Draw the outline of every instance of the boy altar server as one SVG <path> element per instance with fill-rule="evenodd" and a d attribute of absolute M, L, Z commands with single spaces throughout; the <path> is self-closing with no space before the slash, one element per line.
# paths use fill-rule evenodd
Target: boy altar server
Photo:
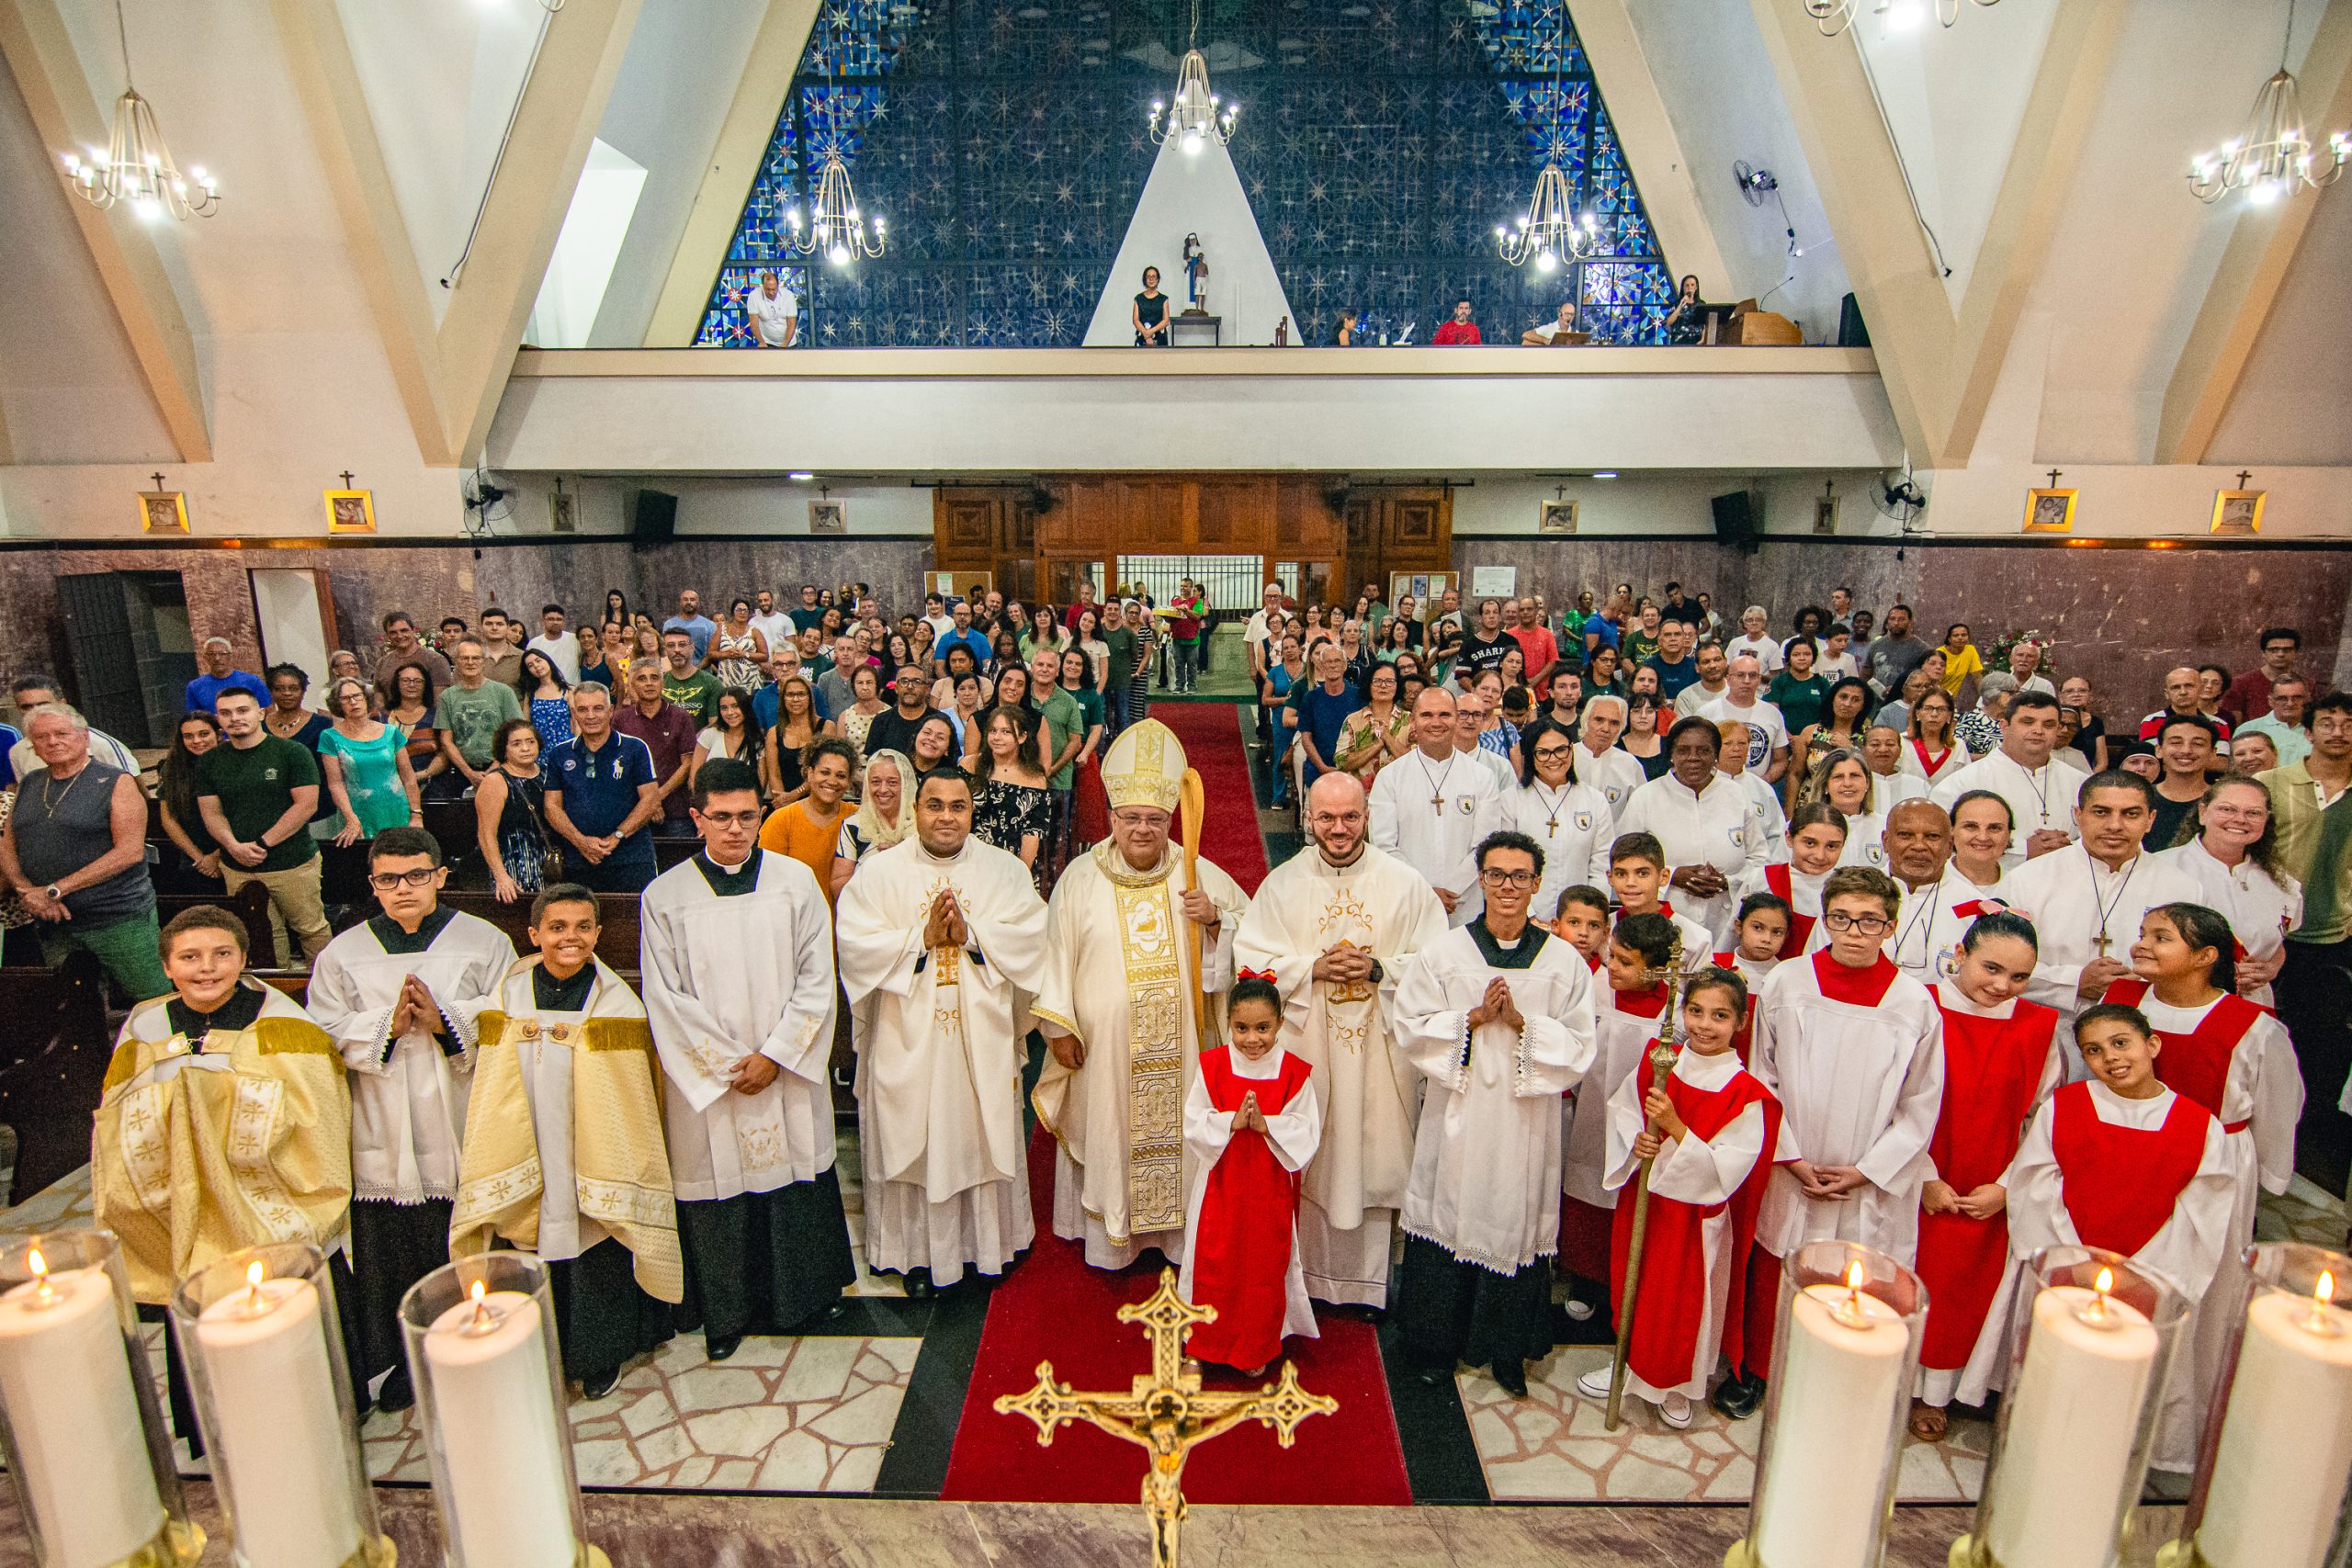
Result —
<path fill-rule="evenodd" d="M 599 931 L 597 897 L 580 884 L 556 884 L 537 895 L 529 931 L 537 953 L 509 966 L 481 1014 L 458 1197 L 448 1240 L 453 1256 L 480 1252 L 498 1240 L 549 1262 L 564 1367 L 591 1400 L 609 1393 L 628 1359 L 667 1341 L 684 1280 L 651 1037 L 641 1001 L 620 976 L 594 956 Z"/>
<path fill-rule="evenodd" d="M 1566 1313 L 1578 1323 L 1591 1318 L 1608 1278 L 1611 1235 L 1618 1192 L 1608 1184 L 1607 1106 L 1618 1085 L 1633 1075 L 1645 1048 L 1656 1039 L 1666 1004 L 1677 932 L 1663 916 L 1650 912 L 1623 917 L 1610 935 L 1594 991 L 1595 1055 L 1567 1108 L 1562 1162 L 1563 1207 L 1559 1258 L 1572 1280 Z"/>
<path fill-rule="evenodd" d="M 1529 919 L 1529 907 L 1541 874 L 1542 849 L 1522 834 L 1498 831 L 1475 851 L 1484 912 L 1430 942 L 1399 982 L 1395 1004 L 1401 1051 L 1428 1082 L 1402 1218 L 1407 1236 L 1397 1307 L 1401 1337 L 1425 1381 L 1441 1381 L 1459 1360 L 1489 1364 L 1498 1384 L 1518 1398 L 1526 1394 L 1525 1362 L 1548 1353 L 1551 1258 L 1557 1249 L 1562 1124 L 1559 1098 L 1579 1083 L 1594 1056 L 1592 975 L 1583 955 Z"/>
<path fill-rule="evenodd" d="M 352 1371 L 363 1382 L 390 1371 L 375 1403 L 390 1412 L 413 1403 L 397 1311 L 407 1288 L 448 1259 L 451 1214 L 475 1059 L 477 1017 L 515 957 L 512 942 L 490 922 L 437 904 L 447 874 L 437 840 L 421 828 L 395 827 L 380 832 L 368 845 L 369 881 L 382 913 L 334 938 L 314 962 L 305 1006 L 339 1047 L 350 1077 L 353 1149 L 352 1258 L 358 1291 L 355 1312 L 365 1360 Z"/>
<path fill-rule="evenodd" d="M 838 931 L 842 972 L 854 1012 L 869 1264 L 909 1275 L 915 1292 L 956 1284 L 967 1262 L 982 1274 L 1000 1275 L 1035 1237 L 1019 1101 L 1031 998 L 1043 982 L 1047 910 L 1021 859 L 971 835 L 973 784 L 962 770 L 947 765 L 923 775 L 914 803 L 915 833 L 863 861 L 842 892 Z"/>
<path fill-rule="evenodd" d="M 832 1030 L 835 976 L 829 906 L 806 865 L 757 847 L 763 816 L 752 769 L 729 759 L 702 766 L 694 782 L 692 817 L 704 849 L 655 879 L 641 897 L 641 982 L 654 1041 L 664 1070 L 664 1120 L 686 1269 L 685 1324 L 700 1321 L 711 1360 L 727 1360 L 747 1332 L 786 1333 L 829 1312 L 855 1277 L 838 1183 L 828 1066 Z"/>

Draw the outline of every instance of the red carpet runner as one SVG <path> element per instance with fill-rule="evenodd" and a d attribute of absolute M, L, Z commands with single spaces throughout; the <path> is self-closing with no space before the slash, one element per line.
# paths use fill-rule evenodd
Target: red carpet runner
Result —
<path fill-rule="evenodd" d="M 1037 1243 L 992 1296 L 943 1491 L 944 1501 L 1135 1502 L 1146 1467 L 1142 1450 L 1089 1426 L 1066 1426 L 1042 1449 L 1031 1421 L 992 1410 L 994 1398 L 1032 1387 L 1039 1361 L 1052 1360 L 1057 1380 L 1080 1389 L 1124 1389 L 1148 1367 L 1148 1342 L 1139 1326 L 1115 1322 L 1117 1306 L 1144 1300 L 1157 1285 L 1157 1268 L 1147 1263 L 1122 1276 L 1086 1268 L 1080 1248 L 1050 1234 L 1053 1140 L 1038 1129 L 1028 1154 Z M 1359 1319 L 1320 1314 L 1321 1338 L 1286 1343 L 1305 1387 L 1340 1401 L 1336 1416 L 1309 1417 L 1286 1452 L 1266 1427 L 1247 1424 L 1197 1449 L 1185 1472 L 1185 1493 L 1195 1503 L 1408 1506 L 1411 1496 L 1374 1327 Z M 1202 775 L 1207 801 L 1202 852 L 1253 891 L 1267 870 L 1235 708 L 1223 704 L 1169 704 L 1153 712 L 1182 738 L 1191 763 Z M 1250 1386 L 1235 1372 L 1209 1368 L 1205 1381 L 1212 1389 Z"/>

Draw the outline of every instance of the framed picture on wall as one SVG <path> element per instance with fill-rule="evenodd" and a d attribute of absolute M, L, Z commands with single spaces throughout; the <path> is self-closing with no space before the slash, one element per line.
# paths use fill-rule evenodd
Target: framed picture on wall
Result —
<path fill-rule="evenodd" d="M 1574 535 L 1577 531 L 1580 502 L 1575 500 L 1552 500 L 1539 502 L 1538 535 L 1557 536 Z"/>
<path fill-rule="evenodd" d="M 1419 617 L 1425 621 L 1436 611 L 1436 604 L 1445 592 L 1457 585 L 1457 574 L 1453 572 L 1394 572 L 1389 576 L 1388 603 L 1392 607 L 1408 592 L 1415 600 Z"/>
<path fill-rule="evenodd" d="M 1813 533 L 1818 536 L 1834 535 L 1837 531 L 1838 502 L 1833 498 L 1815 498 Z"/>
<path fill-rule="evenodd" d="M 811 535 L 846 535 L 846 502 L 826 499 L 808 502 L 809 527 Z"/>
<path fill-rule="evenodd" d="M 329 535 L 374 533 L 377 526 L 372 509 L 372 491 L 352 490 L 323 491 Z"/>
<path fill-rule="evenodd" d="M 577 531 L 578 493 L 564 491 L 559 487 L 548 497 L 550 527 L 554 533 L 570 534 Z"/>
<path fill-rule="evenodd" d="M 2252 536 L 2259 533 L 2267 491 L 2217 491 L 2210 531 L 2213 536 Z"/>
<path fill-rule="evenodd" d="M 2059 533 L 2072 532 L 2077 491 L 2073 489 L 2030 489 L 2022 531 Z"/>
<path fill-rule="evenodd" d="M 157 491 L 140 492 L 143 533 L 151 534 L 188 534 L 189 525 L 184 492 Z"/>

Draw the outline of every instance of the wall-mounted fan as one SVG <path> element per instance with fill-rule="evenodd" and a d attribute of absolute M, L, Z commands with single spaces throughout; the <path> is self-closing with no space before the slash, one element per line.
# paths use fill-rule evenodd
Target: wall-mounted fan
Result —
<path fill-rule="evenodd" d="M 1928 503 L 1927 496 L 1915 480 L 1907 465 L 1900 474 L 1882 474 L 1874 489 L 1874 503 L 1882 514 L 1896 522 L 1905 534 L 1917 533 Z"/>
<path fill-rule="evenodd" d="M 469 535 L 486 536 L 492 532 L 492 524 L 512 515 L 512 491 L 495 482 L 488 468 L 479 467 L 464 479 L 461 489 L 465 508 L 465 526 Z"/>

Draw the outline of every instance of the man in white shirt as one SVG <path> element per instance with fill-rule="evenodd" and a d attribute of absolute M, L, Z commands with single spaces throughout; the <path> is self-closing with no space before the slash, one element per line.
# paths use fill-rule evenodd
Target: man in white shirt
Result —
<path fill-rule="evenodd" d="M 1860 679 L 1860 666 L 1855 655 L 1850 651 L 1851 629 L 1843 620 L 1830 625 L 1823 634 L 1823 643 L 1817 653 L 1815 672 L 1833 681 L 1849 678 Z"/>
<path fill-rule="evenodd" d="M 772 652 L 793 635 L 796 629 L 789 616 L 775 607 L 775 599 L 773 591 L 762 590 L 756 593 L 756 609 L 749 623 L 751 626 L 760 632 L 766 647 Z"/>
<path fill-rule="evenodd" d="M 1962 795 L 1974 789 L 1994 792 L 2010 806 L 2015 829 L 2003 866 L 2011 870 L 2030 859 L 2065 847 L 2075 836 L 2069 796 L 2079 782 L 2074 770 L 2052 761 L 2061 728 L 2060 705 L 2045 689 L 2016 694 L 2001 722 L 2001 743 L 1996 750 L 1954 771 L 1931 788 L 1928 796 L 1949 814 Z"/>
<path fill-rule="evenodd" d="M 1698 715 L 1705 705 L 1728 694 L 1728 659 L 1724 648 L 1711 642 L 1700 647 L 1694 658 L 1699 680 L 1674 698 L 1673 713 L 1676 719 Z"/>
<path fill-rule="evenodd" d="M 1698 716 L 1713 721 L 1735 720 L 1748 727 L 1747 769 L 1768 784 L 1777 783 L 1787 770 L 1790 739 L 1786 723 L 1778 706 L 1758 697 L 1765 669 L 1763 660 L 1752 651 L 1730 653 L 1726 680 L 1727 694 L 1702 706 Z"/>
<path fill-rule="evenodd" d="M 777 348 L 789 348 L 797 337 L 797 304 L 792 292 L 780 287 L 778 277 L 773 270 L 764 269 L 759 274 L 758 287 L 744 295 L 742 305 L 748 321 L 752 327 L 755 345 Z"/>
<path fill-rule="evenodd" d="M 1607 796 L 1612 814 L 1622 813 L 1626 800 L 1648 780 L 1640 761 L 1614 745 L 1627 723 L 1627 702 L 1612 693 L 1595 695 L 1585 708 L 1577 728 L 1577 749 L 1574 758 L 1574 775 L 1578 781 L 1594 784 Z"/>
<path fill-rule="evenodd" d="M 28 671 L 16 679 L 11 691 L 22 719 L 28 723 L 32 710 L 42 705 L 62 704 L 62 698 L 51 676 Z M 138 780 L 142 770 L 136 757 L 121 741 L 92 727 L 87 729 L 90 760 L 119 769 Z M 30 742 L 16 731 L 0 726 L 11 738 L 6 748 L 11 778 L 20 780 L 31 772 L 45 765 L 33 751 Z"/>
<path fill-rule="evenodd" d="M 544 606 L 541 615 L 542 634 L 529 640 L 525 651 L 538 650 L 548 658 L 568 684 L 577 684 L 580 679 L 580 648 L 576 637 L 568 631 L 566 613 L 561 605 L 550 604 Z"/>
<path fill-rule="evenodd" d="M 1483 909 L 1473 847 L 1503 826 L 1504 806 L 1493 773 L 1477 761 L 1460 755 L 1455 747 L 1456 703 L 1452 694 L 1431 686 L 1417 696 L 1410 728 L 1416 750 L 1380 771 L 1370 794 L 1370 837 L 1374 847 L 1401 858 L 1432 886 L 1454 926 L 1464 925 Z"/>
<path fill-rule="evenodd" d="M 1494 777 L 1498 794 L 1506 798 L 1520 782 L 1507 756 L 1481 746 L 1479 741 L 1491 708 L 1488 697 L 1474 690 L 1456 694 L 1455 749 L 1466 762 L 1475 761 Z"/>
<path fill-rule="evenodd" d="M 2009 658 L 2009 671 L 2017 679 L 2018 692 L 2040 692 L 2054 698 L 2057 694 L 2056 689 L 2050 680 L 2038 672 L 2041 662 L 2041 648 L 2032 641 L 2021 641 L 2012 648 Z"/>
<path fill-rule="evenodd" d="M 2300 762 L 2310 755 L 2312 743 L 2305 718 L 2310 699 L 2310 684 L 2300 675 L 2290 674 L 2272 682 L 2267 715 L 2248 720 L 2238 728 L 2242 734 L 2270 736 L 2281 767 Z"/>
<path fill-rule="evenodd" d="M 1742 635 L 1730 640 L 1725 647 L 1726 657 L 1736 661 L 1744 653 L 1757 658 L 1762 674 L 1768 677 L 1780 667 L 1782 660 L 1779 644 L 1766 634 L 1769 619 L 1767 611 L 1760 605 L 1750 605 L 1743 613 L 1741 618 Z"/>

